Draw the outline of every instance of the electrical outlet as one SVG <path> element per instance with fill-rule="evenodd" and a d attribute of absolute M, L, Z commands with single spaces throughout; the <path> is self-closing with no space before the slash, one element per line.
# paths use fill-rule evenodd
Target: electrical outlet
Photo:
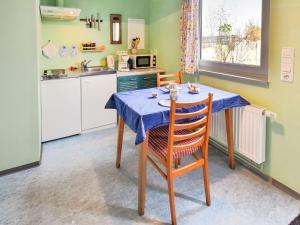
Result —
<path fill-rule="evenodd" d="M 282 49 L 281 62 L 281 80 L 287 82 L 293 82 L 294 76 L 294 67 L 295 49 L 293 48 L 284 48 Z"/>

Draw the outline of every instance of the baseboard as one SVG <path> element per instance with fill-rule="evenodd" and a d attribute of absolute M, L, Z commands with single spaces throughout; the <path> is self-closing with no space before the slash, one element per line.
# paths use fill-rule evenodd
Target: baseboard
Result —
<path fill-rule="evenodd" d="M 262 167 L 254 162 L 250 160 L 249 160 L 242 156 L 236 153 L 235 152 L 234 158 L 235 156 L 235 160 L 248 169 L 252 172 L 259 176 L 263 179 L 268 182 L 270 181 L 270 177 L 265 174 L 261 171 Z M 227 147 L 212 139 L 210 139 L 210 145 L 214 147 L 219 151 L 226 155 L 228 155 L 228 152 Z"/>
<path fill-rule="evenodd" d="M 104 130 L 109 128 L 113 128 L 117 127 L 117 123 L 112 123 L 114 124 L 110 124 L 95 128 L 87 130 L 81 132 L 81 134 L 85 134 L 98 131 Z"/>
<path fill-rule="evenodd" d="M 18 172 L 29 169 L 36 167 L 40 165 L 40 161 L 36 161 L 38 162 L 35 162 L 21 166 L 17 167 L 2 171 L 0 171 L 0 176 L 3 176 Z"/>
<path fill-rule="evenodd" d="M 235 154 L 235 160 L 240 164 L 248 169 L 253 173 L 268 183 L 272 185 L 277 188 L 286 193 L 292 197 L 300 201 L 300 193 L 299 193 L 295 191 L 283 184 L 269 176 L 265 174 L 261 171 L 260 170 L 259 166 L 250 162 Z M 228 155 L 228 152 L 226 147 L 219 143 L 213 140 L 210 140 L 210 145 L 214 147 L 217 150 L 221 152 L 226 155 Z"/>
<path fill-rule="evenodd" d="M 272 178 L 271 179 L 271 184 L 277 188 L 288 194 L 296 199 L 300 201 L 300 193 L 299 193 L 295 191 L 278 181 Z"/>

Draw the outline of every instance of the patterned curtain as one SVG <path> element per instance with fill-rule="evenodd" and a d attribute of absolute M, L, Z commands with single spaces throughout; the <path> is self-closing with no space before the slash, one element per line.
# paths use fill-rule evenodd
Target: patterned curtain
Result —
<path fill-rule="evenodd" d="M 181 33 L 181 59 L 182 69 L 184 73 L 191 74 L 196 74 L 199 70 L 200 48 L 199 50 L 200 44 L 199 35 L 200 11 L 199 4 L 200 6 L 199 0 L 182 0 L 181 7 L 180 29 Z"/>

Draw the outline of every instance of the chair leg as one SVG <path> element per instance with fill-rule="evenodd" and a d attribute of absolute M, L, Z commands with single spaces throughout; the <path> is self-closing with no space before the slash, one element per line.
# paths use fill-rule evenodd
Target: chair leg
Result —
<path fill-rule="evenodd" d="M 178 159 L 177 158 L 174 162 L 175 164 L 175 168 L 178 169 L 179 165 Z"/>
<path fill-rule="evenodd" d="M 204 185 L 206 198 L 206 202 L 207 206 L 210 206 L 211 205 L 210 192 L 209 178 L 208 169 L 208 161 L 206 157 L 205 162 L 203 168 L 203 173 Z"/>
<path fill-rule="evenodd" d="M 169 196 L 170 208 L 172 223 L 172 225 L 176 225 L 177 224 L 176 219 L 175 201 L 174 190 L 174 180 L 173 175 L 169 175 L 168 178 L 168 188 Z"/>
<path fill-rule="evenodd" d="M 175 160 L 175 168 L 178 169 L 181 164 L 181 159 L 179 158 Z"/>
<path fill-rule="evenodd" d="M 182 165 L 181 164 L 181 158 L 176 159 L 178 160 L 178 166 Z"/>

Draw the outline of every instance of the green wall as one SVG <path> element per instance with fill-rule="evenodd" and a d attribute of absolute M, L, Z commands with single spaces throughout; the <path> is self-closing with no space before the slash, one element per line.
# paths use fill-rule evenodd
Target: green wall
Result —
<path fill-rule="evenodd" d="M 150 13 L 150 49 L 158 49 L 158 63 L 160 67 L 167 69 L 171 72 L 180 70 L 180 31 L 179 33 L 180 26 L 179 22 L 180 14 L 179 7 L 181 0 L 151 0 Z"/>
<path fill-rule="evenodd" d="M 297 50 L 300 50 L 300 33 L 298 21 L 300 20 L 300 0 L 271 0 L 270 36 L 269 41 L 270 46 L 269 55 L 269 78 L 270 84 L 269 88 L 264 88 L 210 77 L 203 74 L 200 78 L 201 83 L 213 86 L 222 89 L 238 93 L 248 99 L 251 103 L 267 107 L 268 109 L 277 113 L 279 117 L 275 120 L 268 120 L 267 129 L 267 160 L 263 168 L 263 172 L 286 185 L 295 191 L 300 192 L 300 149 L 299 151 L 300 125 L 299 119 L 300 111 L 300 77 L 298 76 L 300 71 L 300 62 L 297 57 Z M 159 53 L 160 66 L 164 67 L 170 72 L 180 69 L 180 39 L 179 32 L 180 0 L 151 0 L 150 23 L 150 48 L 157 48 Z M 295 79 L 292 84 L 286 83 L 280 81 L 280 59 L 282 47 L 294 47 L 296 50 L 295 75 Z"/>
<path fill-rule="evenodd" d="M 0 54 L 1 67 L 0 78 L 0 100 L 1 104 L 0 117 L 0 171 L 6 170 L 15 167 L 39 161 L 40 159 L 40 136 L 39 113 L 39 88 L 38 65 L 38 52 L 37 43 L 39 42 L 38 35 L 39 28 L 38 5 L 38 1 L 34 0 L 11 0 L 0 2 L 0 21 L 1 25 L 0 46 L 1 49 Z"/>
<path fill-rule="evenodd" d="M 146 42 L 146 50 L 153 49 L 158 49 L 159 66 L 166 68 L 170 72 L 180 70 L 180 36 L 179 32 L 180 0 L 104 0 L 100 2 L 96 0 L 83 1 L 77 0 L 66 0 L 64 5 L 83 9 L 82 17 L 99 11 L 104 21 L 101 32 L 88 29 L 81 22 L 44 21 L 41 27 L 42 37 L 39 43 L 40 20 L 38 13 L 38 0 L 23 1 L 19 0 L 11 0 L 1 4 L 0 10 L 1 26 L 0 44 L 1 48 L 0 57 L 1 61 L 0 92 L 1 105 L 0 120 L 0 171 L 40 160 L 39 89 L 39 59 L 41 58 L 41 69 L 67 67 L 79 62 L 83 59 L 92 59 L 95 66 L 101 63 L 107 54 L 114 54 L 116 50 L 126 49 L 127 43 L 127 26 L 126 22 L 128 18 L 145 18 L 147 23 Z M 274 120 L 268 120 L 267 159 L 263 169 L 264 172 L 298 192 L 300 192 L 300 153 L 297 142 L 299 138 L 300 123 L 298 119 L 300 108 L 300 99 L 299 94 L 300 80 L 298 76 L 300 69 L 296 54 L 295 73 L 295 81 L 291 84 L 280 82 L 280 52 L 282 47 L 294 47 L 297 51 L 300 47 L 300 32 L 298 26 L 300 4 L 299 0 L 271 0 L 271 8 L 269 65 L 269 73 L 270 87 L 266 88 L 218 79 L 203 75 L 200 79 L 201 82 L 219 88 L 239 93 L 255 104 L 264 106 L 278 114 L 278 118 Z M 91 40 L 105 45 L 109 48 L 105 53 L 80 54 L 74 58 L 58 58 L 54 60 L 47 59 L 41 55 L 40 47 L 50 39 L 59 46 L 63 44 L 69 45 Z M 110 13 L 119 13 L 123 15 L 123 36 L 124 44 L 112 46 L 109 40 L 109 17 Z M 49 4 L 53 4 L 53 0 L 45 0 Z M 11 22 L 6 22 L 9 17 Z"/>
<path fill-rule="evenodd" d="M 91 65 L 105 65 L 105 59 L 107 55 L 115 54 L 117 50 L 127 50 L 127 24 L 128 18 L 132 18 L 145 19 L 146 25 L 145 50 L 139 50 L 142 52 L 149 50 L 149 6 L 150 4 L 148 0 L 98 0 L 90 0 L 86 1 L 78 0 L 65 0 L 65 7 L 71 7 L 80 8 L 82 11 L 80 18 L 84 18 L 91 14 L 95 15 L 99 12 L 103 20 L 102 29 L 100 32 L 96 29 L 92 29 L 86 28 L 84 22 L 74 21 L 42 21 L 42 47 L 49 40 L 53 41 L 57 47 L 64 45 L 70 46 L 73 44 L 79 46 L 81 42 L 93 41 L 97 43 L 106 45 L 107 49 L 104 53 L 79 53 L 77 57 L 68 57 L 64 58 L 58 57 L 52 60 L 42 56 L 42 69 L 61 68 L 67 68 L 72 65 L 80 63 L 83 59 L 92 60 Z M 123 26 L 122 25 L 123 30 L 122 34 L 123 45 L 110 45 L 110 14 L 122 14 Z M 41 5 L 54 5 L 54 0 L 42 0 Z"/>

